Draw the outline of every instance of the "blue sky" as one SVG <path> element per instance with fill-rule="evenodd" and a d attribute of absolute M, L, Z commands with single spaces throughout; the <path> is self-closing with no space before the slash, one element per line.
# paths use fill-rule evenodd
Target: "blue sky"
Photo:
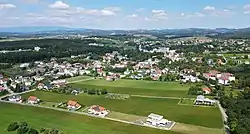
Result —
<path fill-rule="evenodd" d="M 70 27 L 87 28 L 110 29 L 146 29 L 179 28 L 212 28 L 223 27 L 234 28 L 249 27 L 250 21 L 250 0 L 0 0 L 0 27 L 32 26 L 61 26 Z"/>

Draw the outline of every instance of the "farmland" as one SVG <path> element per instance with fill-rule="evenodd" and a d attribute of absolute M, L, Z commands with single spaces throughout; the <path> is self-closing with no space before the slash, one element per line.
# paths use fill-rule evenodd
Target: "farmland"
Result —
<path fill-rule="evenodd" d="M 36 91 L 37 92 L 31 92 L 23 95 L 24 98 L 28 98 L 29 96 L 33 95 L 38 97 L 44 101 L 53 102 L 59 102 L 57 103 L 64 102 L 70 100 L 76 100 L 81 104 L 86 106 L 95 105 L 95 104 L 103 106 L 112 111 L 115 111 L 123 113 L 141 116 L 146 116 L 152 112 L 163 115 L 165 118 L 179 122 L 189 124 L 202 126 L 212 128 L 222 128 L 222 124 L 221 117 L 219 110 L 215 107 L 208 108 L 200 107 L 196 107 L 188 105 L 178 105 L 179 99 L 155 99 L 149 98 L 131 97 L 127 100 L 112 100 L 104 98 L 104 96 L 91 96 L 82 94 L 75 96 L 71 95 L 57 94 L 56 93 Z"/>
<path fill-rule="evenodd" d="M 0 109 L 1 107 L 0 116 L 1 120 L 0 125 L 1 134 L 15 134 L 11 133 L 5 131 L 9 123 L 13 121 L 26 121 L 34 128 L 39 130 L 43 127 L 52 128 L 56 128 L 63 131 L 64 134 L 85 134 L 83 133 L 92 134 L 126 134 L 137 133 L 150 134 L 154 133 L 161 134 L 182 134 L 179 133 L 168 131 L 159 130 L 150 128 L 131 125 L 100 119 L 95 118 L 81 115 L 64 112 L 61 112 L 53 110 L 33 107 L 10 104 L 0 103 Z"/>
<path fill-rule="evenodd" d="M 68 83 L 69 82 L 82 81 L 87 80 L 93 77 L 85 76 L 79 76 L 77 77 L 72 77 L 67 79 Z"/>
<path fill-rule="evenodd" d="M 71 84 L 73 87 L 84 88 L 93 88 L 106 89 L 110 92 L 119 93 L 131 94 L 136 95 L 145 95 L 158 96 L 177 97 L 182 97 L 187 95 L 188 90 L 191 85 L 192 84 L 186 84 L 182 85 L 177 82 L 160 82 L 154 81 L 126 80 L 109 81 L 98 79 L 93 79 L 95 80 L 82 81 Z"/>

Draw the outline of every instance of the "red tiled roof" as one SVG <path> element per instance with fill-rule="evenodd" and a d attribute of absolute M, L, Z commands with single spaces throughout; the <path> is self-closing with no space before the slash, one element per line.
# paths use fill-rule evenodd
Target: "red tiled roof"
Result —
<path fill-rule="evenodd" d="M 204 91 L 212 92 L 211 91 L 211 89 L 207 87 L 201 89 Z"/>
<path fill-rule="evenodd" d="M 79 104 L 78 103 L 78 102 L 71 100 L 69 100 L 67 104 L 67 105 L 72 106 L 79 107 L 81 105 Z"/>
<path fill-rule="evenodd" d="M 39 83 L 38 86 L 43 86 L 44 84 L 43 83 Z"/>
<path fill-rule="evenodd" d="M 5 89 L 5 88 L 1 86 L 0 87 L 0 91 L 6 90 Z"/>
<path fill-rule="evenodd" d="M 104 111 L 107 110 L 103 107 L 96 105 L 94 105 L 90 107 L 92 109 L 98 112 Z"/>
<path fill-rule="evenodd" d="M 31 96 L 27 99 L 30 101 L 36 101 L 38 98 L 34 96 Z"/>
<path fill-rule="evenodd" d="M 229 77 L 223 76 L 225 77 L 221 77 L 217 79 L 225 80 L 229 80 Z"/>

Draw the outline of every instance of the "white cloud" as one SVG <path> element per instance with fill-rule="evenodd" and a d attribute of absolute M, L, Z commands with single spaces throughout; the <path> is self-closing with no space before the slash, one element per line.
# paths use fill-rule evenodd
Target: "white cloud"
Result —
<path fill-rule="evenodd" d="M 195 18 L 199 18 L 207 16 L 206 15 L 202 13 L 198 12 L 190 14 L 181 13 L 181 19 L 186 19 Z"/>
<path fill-rule="evenodd" d="M 244 11 L 244 14 L 250 14 L 250 11 Z"/>
<path fill-rule="evenodd" d="M 121 11 L 121 8 L 119 7 L 107 7 L 103 9 L 105 10 L 109 10 L 110 11 L 117 12 Z"/>
<path fill-rule="evenodd" d="M 42 0 L 19 0 L 29 4 L 35 4 L 41 1 Z"/>
<path fill-rule="evenodd" d="M 247 5 L 246 6 L 245 4 L 244 9 L 249 10 L 250 10 L 250 4 Z"/>
<path fill-rule="evenodd" d="M 157 19 L 167 19 L 167 13 L 163 10 L 152 10 L 152 16 Z"/>
<path fill-rule="evenodd" d="M 117 14 L 113 11 L 105 9 L 102 9 L 104 10 L 100 10 L 100 11 L 96 13 L 100 13 L 100 15 L 107 16 L 113 16 Z"/>
<path fill-rule="evenodd" d="M 135 10 L 137 11 L 135 12 L 142 12 L 146 10 L 145 8 L 140 8 Z"/>
<path fill-rule="evenodd" d="M 201 13 L 197 12 L 194 14 L 194 17 L 205 17 L 205 15 Z"/>
<path fill-rule="evenodd" d="M 0 9 L 7 9 L 12 8 L 16 8 L 16 5 L 10 4 L 0 4 Z"/>
<path fill-rule="evenodd" d="M 138 18 L 140 16 L 137 14 L 130 14 L 132 15 L 128 15 L 127 18 Z"/>
<path fill-rule="evenodd" d="M 211 11 L 215 10 L 215 7 L 211 6 L 207 6 L 203 8 L 205 9 L 203 10 Z"/>
<path fill-rule="evenodd" d="M 56 9 L 68 9 L 71 7 L 69 5 L 61 1 L 54 1 L 56 2 L 48 6 L 51 8 Z"/>
<path fill-rule="evenodd" d="M 246 5 L 245 4 L 244 9 L 245 9 L 244 14 L 250 14 L 250 4 Z"/>

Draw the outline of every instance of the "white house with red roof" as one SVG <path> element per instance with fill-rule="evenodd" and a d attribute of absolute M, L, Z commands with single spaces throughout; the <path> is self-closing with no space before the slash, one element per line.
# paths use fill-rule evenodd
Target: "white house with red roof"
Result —
<path fill-rule="evenodd" d="M 78 102 L 71 100 L 69 100 L 67 104 L 67 108 L 70 110 L 76 110 L 81 108 L 81 106 Z"/>
<path fill-rule="evenodd" d="M 10 79 L 6 78 L 2 78 L 1 80 L 0 78 L 0 84 L 3 84 L 1 85 L 8 83 L 6 82 Z"/>
<path fill-rule="evenodd" d="M 107 116 L 109 114 L 109 110 L 108 110 L 105 108 L 101 106 L 95 105 L 91 106 L 88 110 L 88 113 L 91 114 L 103 117 Z"/>
<path fill-rule="evenodd" d="M 0 92 L 7 90 L 6 89 L 6 87 L 2 86 L 0 86 Z"/>
<path fill-rule="evenodd" d="M 217 74 L 218 83 L 224 85 L 228 85 L 231 83 L 229 82 L 235 81 L 235 76 L 234 78 L 233 74 L 229 73 L 220 73 L 222 74 Z"/>
<path fill-rule="evenodd" d="M 39 83 L 37 87 L 39 89 L 44 89 L 45 84 L 41 83 Z"/>
<path fill-rule="evenodd" d="M 27 104 L 37 104 L 41 101 L 40 100 L 38 97 L 34 96 L 31 96 L 29 97 L 27 102 L 29 103 Z"/>
<path fill-rule="evenodd" d="M 219 71 L 213 70 L 208 73 L 204 73 L 203 76 L 208 79 L 217 80 L 218 80 L 218 83 L 224 85 L 229 85 L 230 82 L 235 81 L 235 76 L 234 78 L 233 74 L 229 73 L 220 73 Z"/>
<path fill-rule="evenodd" d="M 205 88 L 202 88 L 203 92 L 206 94 L 211 94 L 211 89 L 207 87 L 203 87 Z"/>

